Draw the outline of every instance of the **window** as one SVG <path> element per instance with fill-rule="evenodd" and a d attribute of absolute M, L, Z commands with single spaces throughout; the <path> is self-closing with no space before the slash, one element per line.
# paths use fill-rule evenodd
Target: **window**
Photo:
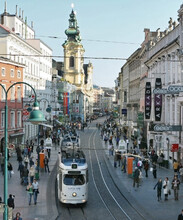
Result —
<path fill-rule="evenodd" d="M 74 58 L 75 57 L 71 56 L 69 61 L 70 67 L 74 67 Z"/>
<path fill-rule="evenodd" d="M 4 92 L 3 88 L 1 88 L 1 101 L 5 101 L 6 95 L 5 94 L 5 90 Z M 6 85 L 2 84 L 4 87 L 6 91 Z"/>
<path fill-rule="evenodd" d="M 17 78 L 21 78 L 21 71 L 18 70 L 17 73 Z"/>
<path fill-rule="evenodd" d="M 17 113 L 17 127 L 21 127 L 22 122 L 21 124 L 22 121 L 21 120 L 21 112 L 19 110 Z"/>
<path fill-rule="evenodd" d="M 14 77 L 14 71 L 15 70 L 11 69 L 10 76 L 13 77 Z"/>
<path fill-rule="evenodd" d="M 5 76 L 5 68 L 2 68 L 1 71 L 1 75 L 4 76 Z"/>
<path fill-rule="evenodd" d="M 11 112 L 11 119 L 10 117 L 11 121 L 10 124 L 11 122 L 11 128 L 15 128 L 15 113 L 13 112 Z"/>
<path fill-rule="evenodd" d="M 9 90 L 11 90 L 11 101 L 15 101 L 15 87 L 13 87 Z"/>
<path fill-rule="evenodd" d="M 5 112 L 1 112 L 1 128 L 4 128 L 5 126 Z"/>
<path fill-rule="evenodd" d="M 17 101 L 20 102 L 21 102 L 21 87 L 19 85 L 17 88 Z"/>

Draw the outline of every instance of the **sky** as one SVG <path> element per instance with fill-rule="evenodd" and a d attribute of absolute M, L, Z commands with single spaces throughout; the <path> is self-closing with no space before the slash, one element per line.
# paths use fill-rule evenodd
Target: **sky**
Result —
<path fill-rule="evenodd" d="M 53 56 L 63 56 L 63 49 L 62 45 L 66 39 L 65 31 L 68 27 L 69 23 L 68 21 L 71 10 L 71 3 L 74 3 L 74 11 L 75 11 L 82 40 L 81 42 L 85 50 L 85 58 L 84 63 L 92 62 L 93 66 L 93 83 L 99 86 L 110 87 L 115 87 L 115 81 L 126 59 L 138 48 L 139 48 L 144 39 L 144 28 L 148 28 L 152 31 L 156 31 L 159 27 L 162 32 L 168 27 L 168 22 L 170 18 L 177 21 L 178 16 L 177 12 L 183 2 L 183 0 L 7 0 L 7 12 L 11 14 L 15 14 L 16 5 L 18 5 L 18 13 L 20 7 L 24 12 L 24 20 L 27 16 L 29 26 L 33 20 L 36 38 L 40 38 L 44 42 L 53 50 Z M 0 0 L 0 13 L 3 13 L 5 0 Z M 58 61 L 63 61 L 63 58 L 53 58 Z M 49 36 L 57 37 L 56 39 Z M 113 58 L 121 58 L 119 59 L 111 59 Z"/>

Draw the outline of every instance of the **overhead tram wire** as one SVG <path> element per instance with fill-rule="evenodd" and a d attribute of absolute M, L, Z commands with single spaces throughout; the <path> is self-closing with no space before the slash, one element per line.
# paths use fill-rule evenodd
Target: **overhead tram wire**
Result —
<path fill-rule="evenodd" d="M 13 56 L 11 57 L 15 56 L 30 57 L 41 57 L 50 58 L 48 57 L 53 58 L 70 58 L 66 56 L 56 55 L 49 56 L 45 55 L 34 55 L 18 54 L 0 54 L 0 56 Z M 123 61 L 127 60 L 127 58 L 113 57 L 87 57 L 83 56 L 85 57 L 75 57 L 77 58 L 81 58 L 93 60 L 123 60 Z"/>

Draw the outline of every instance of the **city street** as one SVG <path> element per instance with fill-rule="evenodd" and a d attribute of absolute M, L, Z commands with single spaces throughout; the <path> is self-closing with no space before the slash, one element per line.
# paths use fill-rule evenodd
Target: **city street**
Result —
<path fill-rule="evenodd" d="M 57 155 L 59 148 L 53 147 L 51 155 L 50 166 L 51 174 L 40 172 L 40 181 L 39 179 L 40 192 L 37 205 L 28 206 L 28 196 L 24 186 L 20 185 L 20 180 L 19 173 L 17 170 L 18 164 L 15 153 L 10 159 L 15 173 L 8 182 L 8 192 L 15 195 L 15 208 L 13 212 L 14 214 L 19 211 L 24 220 L 32 220 L 36 218 L 41 220 L 46 219 L 71 219 L 80 220 L 82 219 L 97 220 L 105 217 L 106 220 L 115 219 L 137 219 L 138 214 L 139 215 L 138 219 L 158 220 L 165 219 L 169 220 L 176 219 L 178 214 L 182 208 L 183 194 L 183 188 L 181 183 L 180 188 L 180 192 L 179 201 L 174 201 L 173 192 L 168 201 L 164 201 L 164 195 L 159 203 L 156 196 L 156 190 L 153 189 L 159 177 L 163 179 L 168 176 L 171 182 L 173 175 L 173 169 L 158 168 L 157 173 L 157 179 L 154 179 L 152 174 L 149 170 L 149 177 L 146 178 L 143 170 L 143 178 L 139 188 L 136 191 L 133 187 L 133 180 L 127 173 L 123 173 L 120 167 L 114 168 L 113 164 L 114 160 L 113 156 L 108 157 L 108 151 L 96 127 L 96 123 L 104 121 L 102 118 L 92 122 L 84 131 L 79 132 L 81 139 L 81 147 L 84 149 L 89 167 L 89 198 L 87 204 L 84 206 L 71 206 L 61 205 L 57 200 L 57 195 L 55 195 L 56 165 Z M 0 192 L 3 192 L 3 177 L 1 172 L 1 184 Z"/>

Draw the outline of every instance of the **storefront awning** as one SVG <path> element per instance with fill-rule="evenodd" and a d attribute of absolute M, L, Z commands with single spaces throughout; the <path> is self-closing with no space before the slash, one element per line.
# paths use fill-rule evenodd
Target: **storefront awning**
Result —
<path fill-rule="evenodd" d="M 39 125 L 51 128 L 52 130 L 53 128 L 53 126 L 48 124 L 40 123 Z"/>
<path fill-rule="evenodd" d="M 62 125 L 62 123 L 60 121 L 56 120 L 55 121 L 56 123 L 60 125 Z"/>
<path fill-rule="evenodd" d="M 26 134 L 23 132 L 19 133 L 10 134 L 9 136 L 11 137 L 20 136 Z"/>

